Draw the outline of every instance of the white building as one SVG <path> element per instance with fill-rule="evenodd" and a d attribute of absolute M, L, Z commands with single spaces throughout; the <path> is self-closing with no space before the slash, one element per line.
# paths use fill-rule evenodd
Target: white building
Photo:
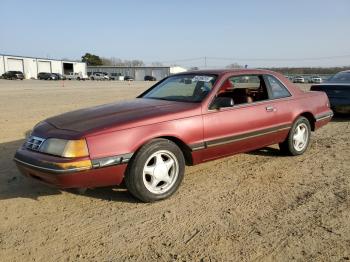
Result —
<path fill-rule="evenodd" d="M 0 75 L 8 71 L 21 71 L 24 75 L 26 79 L 36 79 L 38 74 L 38 73 L 42 72 L 66 74 L 71 73 L 69 72 L 81 73 L 85 76 L 87 74 L 86 63 L 73 61 L 67 61 L 52 59 L 40 58 L 20 56 L 6 55 L 0 54 Z"/>
<path fill-rule="evenodd" d="M 170 68 L 170 74 L 174 74 L 186 72 L 188 70 L 184 68 L 179 66 L 173 66 L 171 67 Z"/>

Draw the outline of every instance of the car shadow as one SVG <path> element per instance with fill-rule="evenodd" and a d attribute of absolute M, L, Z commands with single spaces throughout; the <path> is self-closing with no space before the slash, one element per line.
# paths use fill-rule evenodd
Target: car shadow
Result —
<path fill-rule="evenodd" d="M 285 156 L 279 149 L 270 147 L 265 147 L 260 149 L 248 152 L 245 154 L 261 156 L 276 157 L 283 157 Z"/>
<path fill-rule="evenodd" d="M 0 200 L 19 198 L 26 198 L 36 200 L 40 197 L 51 195 L 59 195 L 65 192 L 80 195 L 83 197 L 90 197 L 110 201 L 115 201 L 133 203 L 139 203 L 139 201 L 130 194 L 123 185 L 119 186 L 108 187 L 92 189 L 88 189 L 85 193 L 80 193 L 76 190 L 71 189 L 69 190 L 63 190 L 44 184 L 41 182 L 34 179 L 23 176 L 18 170 L 13 160 L 14 153 L 22 145 L 24 140 L 17 140 L 9 142 L 0 143 Z"/>
<path fill-rule="evenodd" d="M 331 122 L 350 122 L 350 114 L 343 114 L 335 113 L 335 114 L 332 119 Z"/>

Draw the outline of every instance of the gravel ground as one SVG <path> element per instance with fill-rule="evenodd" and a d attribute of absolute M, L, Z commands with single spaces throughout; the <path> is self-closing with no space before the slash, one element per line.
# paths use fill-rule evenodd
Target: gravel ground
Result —
<path fill-rule="evenodd" d="M 192 167 L 187 167 L 184 181 L 177 194 L 167 200 L 151 204 L 138 203 L 123 187 L 100 188 L 88 191 L 82 195 L 49 187 L 20 175 L 12 161 L 13 154 L 23 141 L 25 134 L 38 122 L 47 117 L 74 109 L 132 98 L 147 88 L 152 83 L 142 82 L 87 82 L 65 81 L 38 81 L 34 80 L 16 81 L 0 80 L 0 256 L 2 261 L 115 261 L 126 260 L 147 261 L 157 259 L 163 261 L 291 261 L 346 261 L 350 259 L 350 117 L 337 117 L 329 124 L 313 134 L 310 148 L 304 155 L 297 157 L 285 157 L 279 154 L 278 147 L 273 146 L 245 154 L 241 154 Z M 309 85 L 301 85 L 306 90 Z"/>

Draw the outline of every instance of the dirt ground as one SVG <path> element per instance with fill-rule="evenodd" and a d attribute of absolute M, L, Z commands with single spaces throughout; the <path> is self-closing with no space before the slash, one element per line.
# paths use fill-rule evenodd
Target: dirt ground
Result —
<path fill-rule="evenodd" d="M 51 188 L 36 181 L 20 176 L 12 160 L 15 151 L 23 142 L 25 133 L 41 120 L 49 116 L 79 108 L 131 98 L 148 87 L 151 83 L 141 82 L 126 83 L 114 82 L 84 82 L 66 81 L 63 88 L 62 82 L 29 80 L 21 81 L 0 81 L 0 261 L 149 261 L 153 260 L 172 261 L 350 261 L 350 117 L 337 117 L 330 124 L 313 134 L 310 149 L 301 157 L 283 157 L 275 146 L 187 168 L 185 178 L 178 192 L 168 200 L 151 204 L 138 203 L 123 187 L 105 188 L 89 190 L 83 195 Z"/>

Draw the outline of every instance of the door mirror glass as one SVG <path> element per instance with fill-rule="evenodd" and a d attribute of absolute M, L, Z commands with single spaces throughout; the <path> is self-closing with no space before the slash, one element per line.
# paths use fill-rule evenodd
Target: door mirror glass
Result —
<path fill-rule="evenodd" d="M 222 108 L 233 107 L 234 103 L 232 98 L 228 97 L 216 97 L 213 102 L 211 106 L 210 105 L 210 109 L 218 109 Z"/>

